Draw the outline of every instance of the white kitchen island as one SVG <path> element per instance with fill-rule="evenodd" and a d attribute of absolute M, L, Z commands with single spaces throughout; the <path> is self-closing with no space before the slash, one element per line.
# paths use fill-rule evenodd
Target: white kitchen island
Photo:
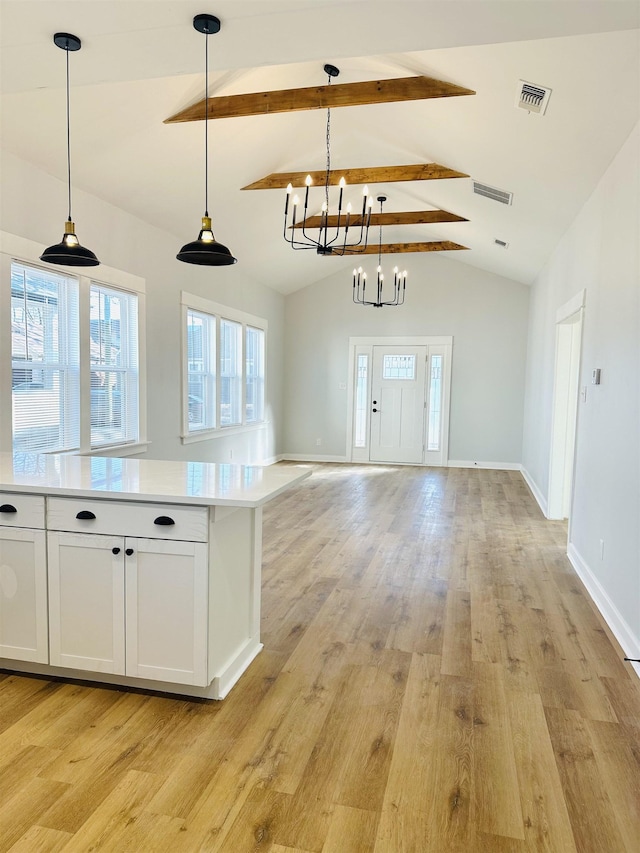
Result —
<path fill-rule="evenodd" d="M 262 505 L 311 475 L 310 469 L 96 457 L 0 453 L 0 669 L 66 677 L 222 700 L 261 649 L 260 633 Z"/>

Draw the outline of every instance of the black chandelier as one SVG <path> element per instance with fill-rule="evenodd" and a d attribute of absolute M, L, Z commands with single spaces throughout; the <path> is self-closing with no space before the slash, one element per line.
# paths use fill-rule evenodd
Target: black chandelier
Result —
<path fill-rule="evenodd" d="M 362 267 L 353 270 L 353 303 L 375 307 L 398 306 L 404 304 L 407 273 L 406 269 L 399 273 L 398 266 L 394 267 L 393 296 L 388 300 L 383 300 L 384 275 L 382 271 L 381 261 L 382 245 L 382 213 L 383 203 L 388 199 L 383 195 L 376 197 L 380 205 L 379 246 L 377 271 L 376 294 L 375 301 L 366 299 L 366 285 L 367 273 L 362 271 Z"/>
<path fill-rule="evenodd" d="M 75 225 L 72 219 L 71 208 L 71 169 L 70 146 L 70 95 L 69 72 L 69 52 L 81 50 L 81 40 L 75 35 L 60 32 L 53 35 L 54 45 L 66 51 L 66 108 L 68 199 L 68 216 L 64 226 L 64 232 L 61 242 L 45 249 L 39 259 L 48 263 L 60 265 L 84 267 L 99 265 L 99 260 L 91 250 L 81 246 L 75 233 Z"/>
<path fill-rule="evenodd" d="M 341 255 L 363 251 L 367 245 L 373 199 L 368 196 L 368 187 L 364 186 L 361 212 L 358 225 L 352 221 L 352 206 L 349 202 L 343 212 L 343 195 L 346 184 L 344 177 L 340 178 L 337 215 L 329 215 L 329 190 L 331 167 L 330 140 L 330 107 L 327 112 L 326 139 L 326 174 L 324 188 L 324 199 L 319 220 L 319 233 L 317 239 L 308 234 L 307 216 L 309 205 L 310 188 L 312 184 L 312 177 L 307 174 L 302 219 L 298 220 L 299 197 L 292 194 L 293 187 L 290 182 L 287 187 L 284 214 L 284 226 L 283 235 L 286 242 L 295 250 L 314 249 L 320 255 Z M 326 63 L 323 68 L 328 77 L 328 84 L 339 75 L 339 68 Z M 301 238 L 296 236 L 297 232 L 301 232 Z"/>
<path fill-rule="evenodd" d="M 212 225 L 208 210 L 208 36 L 219 32 L 221 26 L 220 21 L 217 17 L 205 13 L 196 15 L 193 20 L 193 26 L 196 31 L 205 34 L 205 174 L 205 208 L 202 220 L 202 226 L 197 239 L 184 245 L 176 256 L 178 260 L 192 264 L 212 266 L 230 265 L 238 262 L 227 247 L 217 242 L 212 231 Z"/>

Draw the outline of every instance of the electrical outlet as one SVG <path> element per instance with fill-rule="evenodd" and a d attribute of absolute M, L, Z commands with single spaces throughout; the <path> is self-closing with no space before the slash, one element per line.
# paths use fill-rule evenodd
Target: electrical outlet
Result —
<path fill-rule="evenodd" d="M 321 438 L 317 438 L 316 441 L 316 446 L 321 446 L 322 444 L 322 440 Z"/>

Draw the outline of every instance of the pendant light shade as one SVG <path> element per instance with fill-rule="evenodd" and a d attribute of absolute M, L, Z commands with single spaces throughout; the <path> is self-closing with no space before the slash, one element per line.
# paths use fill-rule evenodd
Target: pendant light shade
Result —
<path fill-rule="evenodd" d="M 224 266 L 234 264 L 238 261 L 228 248 L 216 241 L 212 229 L 211 219 L 208 210 L 208 36 L 219 32 L 221 24 L 218 18 L 209 14 L 199 14 L 194 17 L 193 24 L 195 30 L 205 35 L 205 207 L 205 212 L 202 218 L 202 226 L 197 239 L 184 245 L 176 256 L 178 260 L 192 264 L 210 266 Z"/>
<path fill-rule="evenodd" d="M 211 218 L 207 216 L 202 216 L 202 228 L 196 240 L 184 245 L 176 256 L 178 260 L 188 263 L 212 266 L 221 266 L 234 264 L 238 261 L 231 253 L 229 249 L 215 240 L 211 227 Z"/>
<path fill-rule="evenodd" d="M 70 97 L 69 74 L 69 52 L 81 50 L 81 41 L 77 36 L 67 33 L 56 33 L 53 40 L 55 45 L 66 51 L 66 108 L 68 187 L 68 218 L 64 225 L 64 233 L 60 243 L 48 247 L 40 257 L 41 260 L 52 264 L 83 267 L 96 266 L 100 263 L 95 254 L 90 250 L 81 246 L 75 233 L 75 225 L 72 219 L 71 210 L 71 176 L 70 153 Z"/>

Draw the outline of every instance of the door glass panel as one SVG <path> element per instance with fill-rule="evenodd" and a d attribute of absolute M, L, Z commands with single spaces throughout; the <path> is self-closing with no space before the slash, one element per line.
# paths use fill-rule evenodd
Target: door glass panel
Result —
<path fill-rule="evenodd" d="M 428 420 L 428 440 L 427 449 L 430 451 L 436 451 L 440 450 L 442 381 L 442 355 L 432 355 L 430 361 L 429 405 L 428 409 L 429 413 Z"/>
<path fill-rule="evenodd" d="M 382 377 L 384 379 L 396 379 L 415 380 L 415 355 L 384 355 Z"/>
<path fill-rule="evenodd" d="M 367 391 L 368 385 L 368 362 L 369 358 L 367 354 L 359 354 L 357 357 L 356 374 L 356 394 L 355 417 L 355 428 L 354 447 L 366 447 L 367 410 L 368 408 Z"/>

